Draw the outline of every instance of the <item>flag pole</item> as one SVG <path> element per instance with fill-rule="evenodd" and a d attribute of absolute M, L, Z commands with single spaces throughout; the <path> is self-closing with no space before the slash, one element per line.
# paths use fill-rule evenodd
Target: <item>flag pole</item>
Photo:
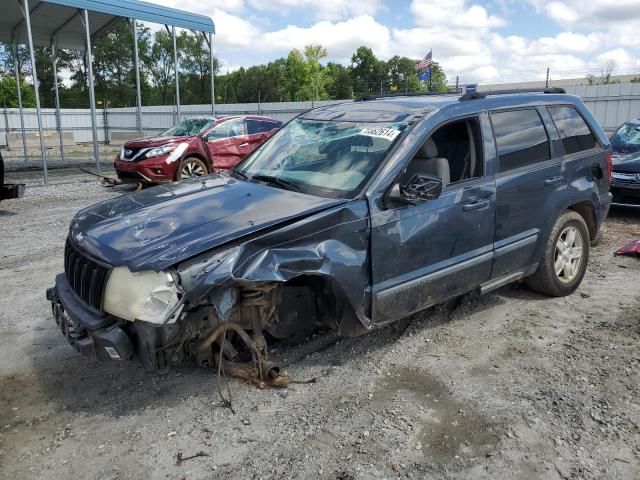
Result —
<path fill-rule="evenodd" d="M 432 83 L 433 65 L 433 56 L 432 49 L 430 50 L 431 60 L 431 64 L 429 68 L 430 72 L 429 79 L 429 91 L 433 90 L 432 89 Z"/>

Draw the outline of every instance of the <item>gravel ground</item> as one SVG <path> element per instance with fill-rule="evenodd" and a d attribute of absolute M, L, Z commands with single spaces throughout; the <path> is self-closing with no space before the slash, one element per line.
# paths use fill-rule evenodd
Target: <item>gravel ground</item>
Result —
<path fill-rule="evenodd" d="M 7 478 L 188 479 L 211 478 L 319 478 L 323 479 L 410 478 L 459 479 L 640 479 L 640 259 L 612 256 L 613 249 L 640 237 L 640 210 L 614 210 L 605 226 L 603 243 L 594 248 L 585 280 L 577 292 L 566 298 L 545 298 L 515 284 L 481 297 L 469 295 L 361 337 L 334 342 L 321 335 L 302 345 L 277 345 L 275 353 L 295 380 L 317 379 L 317 383 L 292 385 L 284 390 L 259 390 L 235 378 L 229 381 L 235 414 L 220 405 L 215 374 L 184 365 L 163 376 L 146 373 L 134 363 L 119 365 L 94 363 L 76 354 L 58 332 L 43 294 L 61 268 L 64 240 L 72 214 L 83 206 L 130 190 L 126 187 L 103 188 L 86 175 L 58 170 L 50 175 L 51 186 L 41 186 L 39 173 L 12 174 L 15 182 L 20 174 L 30 185 L 24 199 L 0 203 L 0 477 Z M 202 452 L 202 456 L 178 461 L 178 454 L 188 457 Z"/>

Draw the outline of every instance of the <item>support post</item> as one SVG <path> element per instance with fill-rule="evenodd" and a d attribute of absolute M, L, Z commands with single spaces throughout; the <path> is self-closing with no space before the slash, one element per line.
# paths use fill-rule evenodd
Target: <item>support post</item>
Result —
<path fill-rule="evenodd" d="M 174 57 L 175 85 L 175 95 L 177 118 L 177 123 L 179 123 L 181 119 L 180 102 L 179 80 L 178 61 L 177 46 L 175 26 L 172 26 L 171 32 L 172 32 L 173 45 Z"/>
<path fill-rule="evenodd" d="M 54 36 L 51 43 L 52 59 L 53 68 L 54 86 L 55 96 L 56 118 L 56 127 L 58 132 L 60 148 L 61 161 L 64 162 L 64 147 L 61 120 L 60 103 L 58 82 L 57 75 L 57 68 L 58 54 L 56 44 L 56 40 Z"/>
<path fill-rule="evenodd" d="M 85 28 L 86 44 L 86 56 L 89 93 L 91 114 L 93 141 L 93 147 L 94 157 L 96 164 L 96 172 L 99 173 L 101 169 L 100 166 L 100 157 L 98 143 L 98 138 L 96 112 L 95 91 L 94 93 L 93 63 L 91 45 L 91 41 L 89 19 L 88 11 L 85 8 L 81 13 L 82 22 Z"/>
<path fill-rule="evenodd" d="M 142 106 L 141 95 L 140 81 L 139 58 L 138 44 L 137 33 L 137 28 L 135 18 L 130 20 L 132 27 L 133 38 L 134 44 L 134 62 L 135 70 L 136 92 L 136 113 L 138 134 L 142 137 L 142 121 L 141 116 L 142 112 L 141 110 Z"/>
<path fill-rule="evenodd" d="M 37 77 L 37 73 L 34 50 L 29 7 L 28 0 L 23 0 L 22 4 L 26 27 L 31 61 L 35 96 L 36 108 L 41 152 L 41 156 L 43 164 L 43 173 L 44 183 L 48 184 L 48 171 L 45 146 L 44 141 L 44 136 L 42 116 L 39 94 L 39 85 Z"/>
<path fill-rule="evenodd" d="M 214 60 L 213 39 L 213 35 L 211 31 L 208 34 L 209 43 L 210 77 L 211 99 L 211 112 L 212 116 L 215 116 L 215 96 L 214 73 L 215 75 L 214 66 Z"/>
<path fill-rule="evenodd" d="M 17 92 L 19 111 L 20 122 L 21 128 L 24 158 L 25 162 L 29 161 L 28 160 L 28 154 L 25 133 L 24 116 L 22 100 L 19 67 L 18 53 L 17 52 L 18 47 L 16 41 L 12 45 L 12 51 L 14 62 L 14 67 L 17 86 Z M 7 124 L 7 134 L 8 132 L 8 122 Z"/>

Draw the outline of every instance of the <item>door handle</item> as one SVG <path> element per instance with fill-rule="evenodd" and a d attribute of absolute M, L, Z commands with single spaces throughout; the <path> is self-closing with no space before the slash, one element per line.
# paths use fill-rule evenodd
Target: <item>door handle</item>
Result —
<path fill-rule="evenodd" d="M 546 179 L 545 178 L 544 185 L 547 186 L 551 186 L 559 184 L 563 181 L 563 177 L 561 176 L 556 176 Z"/>
<path fill-rule="evenodd" d="M 249 144 L 247 141 L 246 143 L 240 144 L 239 147 L 245 147 L 249 145 Z"/>
<path fill-rule="evenodd" d="M 475 199 L 468 202 L 463 205 L 463 211 L 466 212 L 473 211 L 481 209 L 486 208 L 490 205 L 490 201 L 486 199 Z"/>

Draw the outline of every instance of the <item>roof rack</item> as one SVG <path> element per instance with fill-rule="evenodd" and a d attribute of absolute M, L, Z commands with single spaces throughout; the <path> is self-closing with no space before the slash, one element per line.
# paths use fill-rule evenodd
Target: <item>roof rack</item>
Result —
<path fill-rule="evenodd" d="M 457 94 L 460 92 L 452 91 L 448 91 L 446 92 L 430 92 L 408 93 L 399 92 L 395 93 L 389 93 L 378 95 L 373 94 L 369 95 L 362 95 L 355 98 L 353 102 L 370 101 L 375 100 L 383 98 L 398 97 L 428 96 L 447 95 Z"/>
<path fill-rule="evenodd" d="M 472 100 L 485 98 L 490 95 L 503 95 L 507 94 L 530 93 L 559 94 L 566 94 L 565 88 L 555 87 L 546 87 L 544 88 L 520 89 L 511 89 L 497 90 L 482 92 L 475 91 L 477 92 L 466 93 L 459 98 L 460 101 Z"/>

